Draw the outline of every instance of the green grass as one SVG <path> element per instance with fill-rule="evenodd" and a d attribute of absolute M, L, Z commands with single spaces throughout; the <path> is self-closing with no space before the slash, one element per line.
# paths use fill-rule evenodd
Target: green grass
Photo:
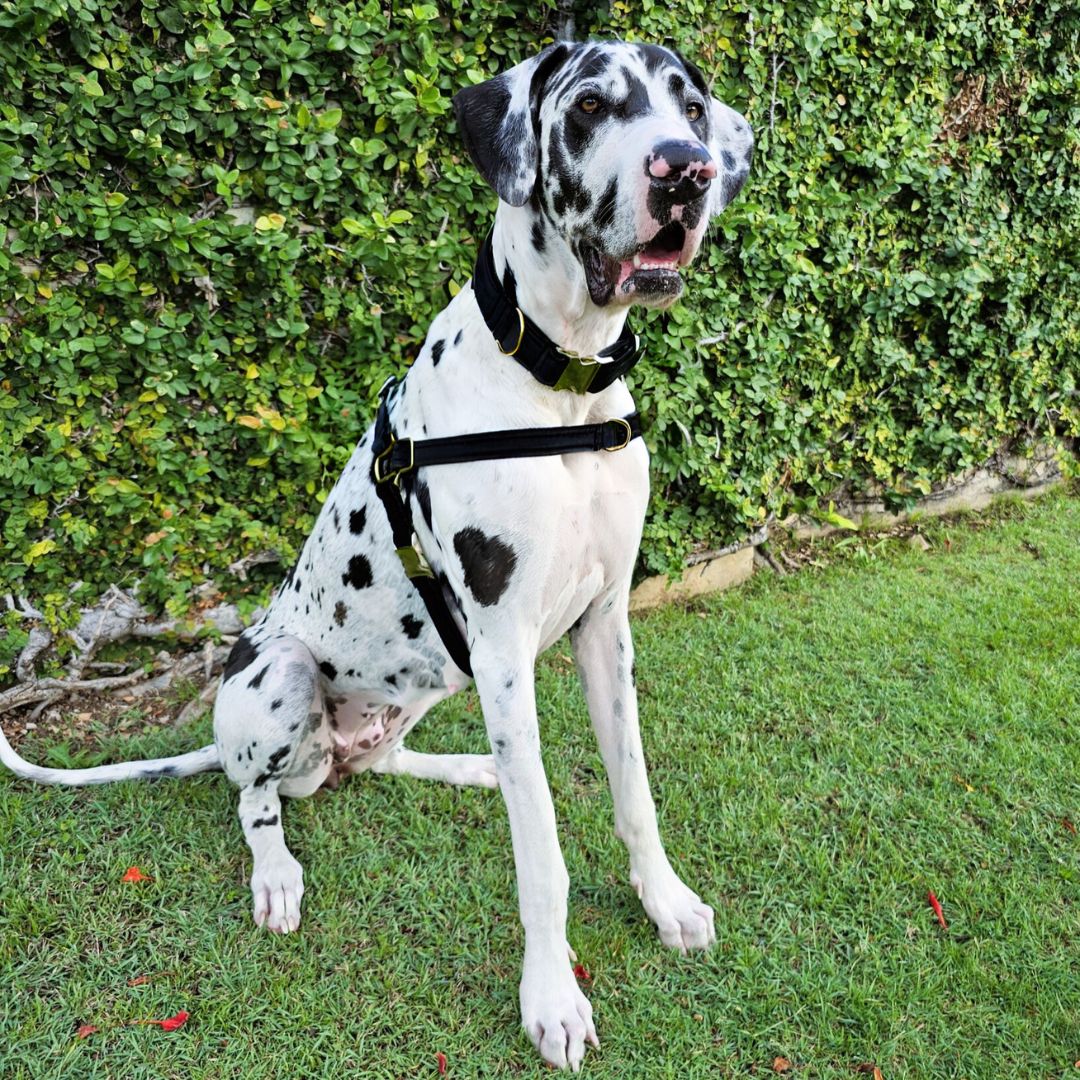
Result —
<path fill-rule="evenodd" d="M 780 579 L 769 576 L 691 609 L 667 609 L 635 621 L 644 736 L 665 839 L 675 867 L 716 907 L 718 944 L 710 955 L 682 958 L 663 949 L 625 881 L 625 856 L 611 832 L 610 800 L 575 678 L 556 650 L 541 663 L 538 684 L 547 760 L 571 882 L 570 939 L 589 971 L 602 1050 L 588 1052 L 585 1068 L 592 1078 L 769 1076 L 775 1056 L 790 1058 L 796 1078 L 857 1078 L 856 1066 L 876 1062 L 886 1078 L 1071 1078 L 1080 1055 L 1080 840 L 1064 821 L 1080 822 L 1080 501 L 1064 495 L 995 511 L 990 526 L 926 524 L 931 552 L 861 540 L 827 567 Z M 517 984 L 521 947 L 506 817 L 498 793 L 446 788 L 404 778 L 358 778 L 335 793 L 286 806 L 286 834 L 308 877 L 301 933 L 275 938 L 250 926 L 247 859 L 230 787 L 221 776 L 78 791 L 36 787 L 0 776 L 0 1077 L 437 1077 L 436 1051 L 447 1054 L 450 1077 L 548 1076 L 518 1027 Z M 417 749 L 480 750 L 485 736 L 474 698 L 456 698 L 438 709 L 409 742 Z M 209 738 L 207 724 L 105 740 L 116 758 L 177 752 Z M 192 1018 L 178 1033 L 122 1024 L 134 1018 L 168 1016 L 183 1007 Z M 931 888 L 943 903 L 949 931 L 939 929 L 925 899 Z M 118 879 L 134 863 L 155 879 L 127 886 Z M 103 1029 L 83 1041 L 73 1035 L 80 1022 Z"/>

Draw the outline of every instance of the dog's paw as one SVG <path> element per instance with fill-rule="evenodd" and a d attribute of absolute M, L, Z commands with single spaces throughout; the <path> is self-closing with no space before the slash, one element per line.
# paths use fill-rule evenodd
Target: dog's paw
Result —
<path fill-rule="evenodd" d="M 685 954 L 690 950 L 706 949 L 715 941 L 714 914 L 712 908 L 703 902 L 697 894 L 683 883 L 669 867 L 665 872 L 646 878 L 635 872 L 631 872 L 631 883 L 635 889 L 649 918 L 655 923 L 661 940 L 664 944 Z"/>
<path fill-rule="evenodd" d="M 494 788 L 498 785 L 493 755 L 459 754 L 452 757 L 450 782 L 459 785 L 467 785 Z"/>
<path fill-rule="evenodd" d="M 300 907 L 304 891 L 302 866 L 291 856 L 286 853 L 256 867 L 251 880 L 254 920 L 257 926 L 266 928 L 275 933 L 287 933 L 296 931 L 300 923 Z"/>
<path fill-rule="evenodd" d="M 599 1042 L 593 1022 L 591 1004 L 581 992 L 571 969 L 564 959 L 557 957 L 549 963 L 526 963 L 520 987 L 522 1023 L 532 1043 L 547 1063 L 558 1068 L 570 1067 L 574 1072 L 579 1071 L 587 1042 L 598 1048 Z"/>

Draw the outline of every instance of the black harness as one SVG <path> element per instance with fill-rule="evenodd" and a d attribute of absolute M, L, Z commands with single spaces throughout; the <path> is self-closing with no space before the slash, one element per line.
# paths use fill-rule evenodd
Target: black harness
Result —
<path fill-rule="evenodd" d="M 441 585 L 421 552 L 414 546 L 412 517 L 401 491 L 401 481 L 425 466 L 522 457 L 549 456 L 580 452 L 619 451 L 642 434 L 639 413 L 584 425 L 503 430 L 421 440 L 395 437 L 389 415 L 389 398 L 398 381 L 392 378 L 382 388 L 374 429 L 371 476 L 391 527 L 395 549 L 407 576 L 420 595 L 449 655 L 461 670 L 472 676 L 468 646 L 451 614 Z M 472 286 L 482 314 L 501 352 L 517 361 L 540 382 L 557 390 L 597 393 L 627 373 L 639 357 L 636 337 L 626 326 L 616 343 L 593 358 L 581 358 L 560 350 L 516 305 L 516 286 L 509 266 L 502 284 L 495 273 L 489 234 L 478 256 Z"/>

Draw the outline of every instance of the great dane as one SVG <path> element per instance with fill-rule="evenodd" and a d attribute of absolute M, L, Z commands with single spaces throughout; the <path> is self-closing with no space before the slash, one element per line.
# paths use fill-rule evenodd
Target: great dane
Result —
<path fill-rule="evenodd" d="M 373 432 L 367 431 L 323 507 L 311 534 L 261 622 L 243 633 L 230 654 L 215 706 L 213 745 L 180 757 L 84 770 L 46 770 L 24 763 L 3 740 L 3 759 L 16 773 L 47 782 L 90 783 L 223 769 L 240 790 L 239 816 L 254 862 L 251 883 L 255 923 L 282 934 L 299 928 L 303 870 L 286 845 L 280 797 L 305 797 L 343 773 L 392 773 L 500 788 L 509 818 L 525 944 L 519 1000 L 524 1028 L 547 1063 L 578 1070 L 588 1042 L 598 1045 L 590 1004 L 575 981 L 566 933 L 568 881 L 540 749 L 534 681 L 535 658 L 567 631 L 610 782 L 617 834 L 629 849 L 629 879 L 666 946 L 703 950 L 714 940 L 713 911 L 672 869 L 661 843 L 639 733 L 628 598 L 648 495 L 648 454 L 640 438 L 612 452 L 447 464 L 422 470 L 400 485 L 416 537 L 467 645 L 493 755 L 426 755 L 405 749 L 403 738 L 430 707 L 467 685 L 407 575 L 372 482 Z M 462 90 L 454 100 L 458 123 L 475 166 L 499 196 L 490 249 L 495 274 L 521 313 L 567 355 L 601 367 L 633 304 L 665 308 L 677 299 L 711 217 L 725 208 L 747 177 L 753 141 L 747 121 L 711 95 L 698 68 L 667 48 L 613 42 L 553 45 L 494 79 Z M 388 398 L 388 416 L 398 439 L 577 425 L 622 417 L 633 408 L 621 377 L 598 393 L 545 385 L 507 355 L 511 344 L 492 337 L 471 282 L 436 316 L 416 361 Z"/>

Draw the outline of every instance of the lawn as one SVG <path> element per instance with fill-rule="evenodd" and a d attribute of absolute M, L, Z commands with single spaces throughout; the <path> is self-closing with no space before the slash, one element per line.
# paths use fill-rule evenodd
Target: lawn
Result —
<path fill-rule="evenodd" d="M 1060 493 L 1031 505 L 1009 504 L 978 520 L 924 526 L 930 550 L 870 537 L 852 538 L 798 575 L 764 576 L 712 600 L 634 620 L 644 739 L 664 835 L 674 866 L 716 907 L 718 944 L 709 954 L 683 958 L 662 948 L 626 881 L 624 852 L 613 836 L 605 778 L 565 646 L 541 660 L 538 687 L 547 762 L 570 879 L 570 939 L 585 967 L 603 1049 L 587 1053 L 585 1073 L 598 1078 L 775 1076 L 807 1078 L 945 1078 L 1067 1078 L 1080 1068 L 1080 570 L 1080 500 Z M 334 793 L 286 805 L 286 834 L 307 875 L 301 932 L 274 938 L 249 924 L 248 855 L 223 776 L 78 790 L 37 787 L 0 775 L 0 1076 L 102 1078 L 438 1077 L 441 1052 L 450 1077 L 548 1076 L 518 1025 L 517 986 L 521 945 L 506 817 L 497 792 L 447 788 L 400 777 L 355 778 Z M 409 741 L 415 749 L 481 750 L 485 733 L 473 696 L 444 703 Z M 175 753 L 209 741 L 208 719 L 189 730 L 100 736 L 115 758 Z M 183 1008 L 191 1020 L 172 1033 L 130 1021 L 170 1016 Z M 926 899 L 931 889 L 941 901 L 948 929 L 940 927 Z M 119 880 L 135 864 L 153 879 L 137 884 Z M 22 750 L 41 759 L 46 748 L 30 741 Z M 101 1029 L 77 1039 L 82 1023 Z"/>

